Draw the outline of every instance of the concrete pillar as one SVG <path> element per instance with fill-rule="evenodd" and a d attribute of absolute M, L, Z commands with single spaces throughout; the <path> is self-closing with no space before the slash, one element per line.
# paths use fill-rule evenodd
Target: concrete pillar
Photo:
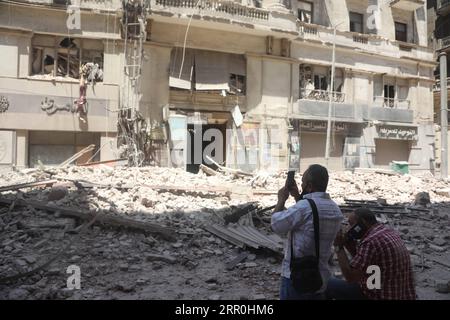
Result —
<path fill-rule="evenodd" d="M 380 0 L 376 0 L 373 2 L 376 2 L 379 7 L 380 10 L 379 14 L 381 26 L 378 28 L 377 33 L 380 36 L 390 39 L 394 40 L 395 38 L 395 26 L 391 8 L 388 2 Z"/>
<path fill-rule="evenodd" d="M 448 99 L 447 84 L 447 56 L 446 52 L 442 52 L 439 54 L 440 64 L 440 88 L 441 110 L 441 178 L 448 178 L 448 119 L 448 108 L 447 103 Z"/>
<path fill-rule="evenodd" d="M 107 135 L 104 133 L 102 133 L 100 139 L 100 148 L 101 146 L 100 155 L 100 161 L 112 160 L 115 159 L 119 158 L 119 153 L 117 149 L 117 138 L 115 133 L 110 133 Z"/>
<path fill-rule="evenodd" d="M 28 167 L 28 149 L 29 135 L 27 130 L 17 130 L 16 133 L 16 147 L 15 164 L 17 168 L 24 168 Z"/>
<path fill-rule="evenodd" d="M 425 6 L 421 6 L 423 7 L 417 9 L 414 13 L 414 18 L 416 26 L 416 39 L 415 43 L 421 46 L 426 46 L 428 45 L 427 22 L 427 15 L 425 10 Z"/>
<path fill-rule="evenodd" d="M 329 19 L 330 23 L 330 27 L 337 26 L 337 31 L 349 31 L 350 23 L 349 17 L 349 13 L 346 0 L 325 0 L 324 2 Z"/>

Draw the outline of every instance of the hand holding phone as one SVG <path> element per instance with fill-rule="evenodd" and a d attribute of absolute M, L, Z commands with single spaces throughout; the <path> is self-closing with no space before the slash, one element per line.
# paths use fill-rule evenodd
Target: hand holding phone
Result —
<path fill-rule="evenodd" d="M 289 191 L 295 184 L 295 171 L 291 170 L 289 171 L 288 172 L 287 177 L 285 185 L 285 186 Z"/>

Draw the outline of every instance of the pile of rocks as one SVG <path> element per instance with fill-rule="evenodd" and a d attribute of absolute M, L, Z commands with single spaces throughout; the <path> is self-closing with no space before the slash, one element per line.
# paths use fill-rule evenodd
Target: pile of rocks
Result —
<path fill-rule="evenodd" d="M 156 235 L 132 232 L 95 225 L 82 233 L 75 232 L 84 222 L 50 213 L 33 207 L 0 206 L 0 279 L 14 275 L 32 272 L 29 276 L 0 284 L 0 299 L 44 299 L 48 298 L 67 299 L 94 298 L 107 299 L 138 298 L 156 299 L 160 298 L 241 299 L 278 298 L 279 258 L 268 253 L 254 252 L 232 270 L 225 270 L 225 264 L 237 256 L 242 250 L 202 229 L 203 224 L 224 223 L 224 218 L 240 207 L 256 201 L 263 207 L 275 204 L 277 191 L 285 182 L 286 172 L 260 172 L 250 176 L 219 173 L 209 176 L 203 173 L 192 174 L 180 169 L 149 167 L 141 168 L 79 167 L 75 166 L 65 168 L 32 169 L 2 172 L 0 176 L 1 186 L 51 179 L 60 181 L 51 187 L 40 187 L 2 192 L 2 197 L 13 200 L 17 198 L 44 202 L 49 205 L 124 217 L 135 220 L 154 223 L 175 230 L 176 242 L 169 242 Z M 383 198 L 388 204 L 414 205 L 417 193 L 426 192 L 431 200 L 422 207 L 430 210 L 414 216 L 389 215 L 389 224 L 401 233 L 411 253 L 421 287 L 434 292 L 435 281 L 448 281 L 448 277 L 440 271 L 449 261 L 449 202 L 448 183 L 425 173 L 421 176 L 386 174 L 367 172 L 339 172 L 330 174 L 329 192 L 338 203 L 343 204 L 345 198 L 371 200 Z M 83 291 L 68 290 L 66 268 L 72 264 L 81 266 Z M 35 270 L 53 258 L 53 262 L 40 270 Z M 299 184 L 302 177 L 297 173 L 296 179 Z M 442 282 L 439 286 L 441 293 L 443 289 Z"/>

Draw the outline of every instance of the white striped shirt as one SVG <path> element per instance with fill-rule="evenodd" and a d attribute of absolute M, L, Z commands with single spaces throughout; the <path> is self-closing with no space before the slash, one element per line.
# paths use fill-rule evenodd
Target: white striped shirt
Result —
<path fill-rule="evenodd" d="M 284 259 L 282 265 L 282 271 L 281 275 L 286 278 L 290 278 L 291 235 L 292 231 L 294 236 L 294 254 L 296 258 L 315 254 L 314 230 L 312 212 L 311 206 L 307 200 L 300 200 L 294 205 L 286 210 L 274 213 L 271 219 L 271 225 L 274 232 L 281 235 L 287 235 L 287 239 L 284 247 Z M 341 223 L 344 218 L 340 209 L 336 203 L 331 199 L 328 193 L 322 192 L 315 192 L 310 194 L 305 195 L 304 198 L 313 199 L 318 209 L 319 221 L 320 245 L 320 255 L 319 268 L 322 276 L 323 284 L 322 288 L 317 292 L 323 292 L 331 275 L 330 269 L 328 265 L 328 261 L 332 252 L 333 243 L 336 236 L 341 227 Z"/>

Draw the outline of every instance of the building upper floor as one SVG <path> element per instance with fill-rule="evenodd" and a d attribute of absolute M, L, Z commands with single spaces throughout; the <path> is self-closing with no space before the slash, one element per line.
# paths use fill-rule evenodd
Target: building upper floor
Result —
<path fill-rule="evenodd" d="M 285 34 L 270 35 L 270 31 L 257 34 L 241 30 L 228 31 L 192 22 L 186 42 L 183 48 L 187 25 L 168 17 L 166 22 L 151 19 L 148 38 L 144 44 L 142 84 L 149 90 L 143 90 L 143 101 L 158 107 L 167 102 L 154 96 L 170 95 L 171 101 L 211 104 L 241 105 L 244 112 L 262 105 L 269 105 L 276 109 L 285 108 L 290 103 L 294 103 L 303 114 L 322 117 L 331 97 L 335 110 L 341 110 L 341 118 L 364 120 L 363 109 L 376 108 L 382 113 L 403 114 L 402 121 L 411 122 L 414 114 L 428 114 L 427 107 L 431 107 L 434 62 L 430 51 L 423 51 L 420 59 L 407 55 L 417 54 L 414 48 L 410 51 L 383 51 L 384 45 L 390 44 L 377 36 L 337 30 L 335 74 L 333 85 L 331 79 L 331 69 L 333 30 L 322 25 L 298 23 L 305 27 L 303 37 L 287 38 Z M 116 110 L 121 105 L 118 98 L 123 82 L 124 43 L 121 34 L 120 20 L 121 15 L 94 13 L 84 16 L 82 20 L 86 27 L 78 33 L 66 34 L 66 11 L 52 11 L 40 8 L 31 10 L 11 5 L 12 21 L 1 19 L 8 25 L 0 29 L 0 42 L 2 53 L 11 62 L 0 66 L 1 83 L 9 83 L 8 88 L 28 87 L 37 94 L 46 93 L 50 98 L 56 96 L 77 97 L 80 67 L 89 62 L 97 66 L 99 75 L 96 79 L 96 85 L 89 89 L 88 97 L 102 99 L 107 102 L 98 103 L 99 113 L 105 114 L 108 110 Z M 378 38 L 378 46 L 370 46 L 357 39 L 366 35 L 370 42 Z M 33 19 L 33 10 L 38 10 L 45 19 Z M 35 105 L 40 106 L 42 101 L 36 101 Z M 112 118 L 116 115 L 111 113 L 107 116 Z M 0 10 L 1 15 L 9 10 Z M 14 22 L 23 27 L 15 27 Z M 107 101 L 114 101 L 110 106 Z"/>
<path fill-rule="evenodd" d="M 66 16 L 80 7 L 82 26 L 78 33 L 82 35 L 95 34 L 100 35 L 105 26 L 104 18 L 91 21 L 92 17 L 100 14 L 119 24 L 125 20 L 125 11 L 135 10 L 142 13 L 141 7 L 149 6 L 147 18 L 159 22 L 180 24 L 248 34 L 273 36 L 279 38 L 285 38 L 291 41 L 320 41 L 326 44 L 335 41 L 337 45 L 350 46 L 379 55 L 413 58 L 423 60 L 432 60 L 431 50 L 427 48 L 427 20 L 425 0 L 395 0 L 391 1 L 371 0 L 240 0 L 233 1 L 225 0 L 136 0 L 132 1 L 108 0 L 19 0 L 13 5 L 7 1 L 0 1 L 4 6 L 8 4 L 8 14 L 1 24 L 13 27 L 30 28 L 33 18 L 21 19 L 25 6 L 33 4 L 35 10 L 51 8 L 63 12 Z M 102 35 L 114 38 L 121 34 L 113 34 L 111 25 L 109 30 L 104 30 Z M 333 38 L 334 27 L 338 34 Z M 76 30 L 71 30 L 72 34 L 77 34 Z M 45 22 L 41 28 L 45 28 Z"/>

